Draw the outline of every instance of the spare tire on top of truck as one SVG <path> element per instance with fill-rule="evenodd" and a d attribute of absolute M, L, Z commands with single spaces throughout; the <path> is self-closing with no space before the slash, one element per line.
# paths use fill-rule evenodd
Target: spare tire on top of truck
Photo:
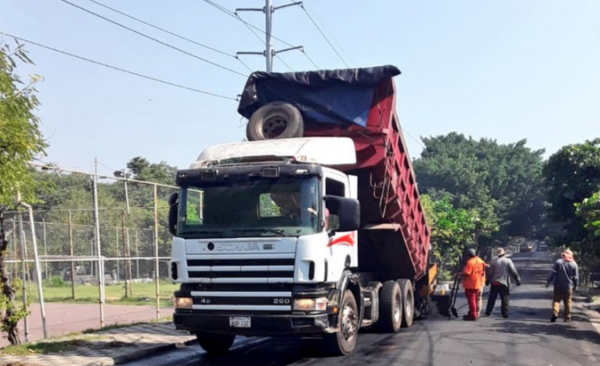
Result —
<path fill-rule="evenodd" d="M 261 107 L 252 114 L 247 125 L 246 136 L 249 141 L 304 137 L 304 122 L 300 110 L 291 104 L 284 102 L 271 102 Z"/>

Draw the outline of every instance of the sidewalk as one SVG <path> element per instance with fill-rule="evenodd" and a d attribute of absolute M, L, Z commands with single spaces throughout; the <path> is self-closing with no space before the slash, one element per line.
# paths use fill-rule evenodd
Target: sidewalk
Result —
<path fill-rule="evenodd" d="M 46 315 L 46 321 L 48 337 L 62 336 L 70 333 L 83 331 L 89 329 L 96 329 L 100 328 L 100 324 L 99 305 L 89 304 L 45 303 Z M 106 326 L 118 324 L 124 325 L 139 322 L 146 322 L 156 319 L 156 308 L 152 306 L 112 305 L 105 305 L 104 309 L 105 323 Z M 28 316 L 29 338 L 30 343 L 43 340 L 43 329 L 41 320 L 39 304 L 35 303 L 30 305 L 30 310 L 33 312 Z M 160 308 L 160 317 L 170 316 L 173 312 L 173 308 Z M 22 343 L 25 343 L 25 338 L 23 326 L 23 320 L 19 325 L 19 329 Z M 9 345 L 5 338 L 0 338 L 0 348 Z"/>
<path fill-rule="evenodd" d="M 30 349 L 40 350 L 44 344 L 47 350 L 50 344 L 55 352 L 48 354 L 35 354 L 16 356 L 0 355 L 0 366 L 13 364 L 25 366 L 100 366 L 117 365 L 129 361 L 145 357 L 157 352 L 181 346 L 187 343 L 195 342 L 195 337 L 186 332 L 177 331 L 171 321 L 149 324 L 142 324 L 126 327 L 122 327 L 96 333 L 83 334 L 53 339 L 30 346 Z"/>
<path fill-rule="evenodd" d="M 595 328 L 600 335 L 600 296 L 597 295 L 598 291 L 596 290 L 594 291 L 590 291 L 582 296 L 574 296 L 574 302 L 575 306 L 579 307 Z M 589 293 L 596 295 L 594 298 Z"/>

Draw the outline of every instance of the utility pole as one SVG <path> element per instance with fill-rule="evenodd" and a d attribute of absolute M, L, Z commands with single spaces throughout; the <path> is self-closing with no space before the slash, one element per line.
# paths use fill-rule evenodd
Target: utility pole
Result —
<path fill-rule="evenodd" d="M 303 51 L 303 46 L 299 46 L 283 49 L 278 51 L 273 49 L 271 40 L 272 36 L 272 20 L 274 11 L 284 8 L 298 5 L 302 6 L 303 2 L 295 2 L 275 7 L 272 6 L 272 0 L 265 0 L 265 7 L 261 8 L 240 8 L 236 9 L 235 14 L 241 11 L 256 11 L 265 13 L 265 51 L 261 52 L 249 52 L 245 51 L 241 52 L 237 52 L 237 55 L 263 55 L 266 59 L 266 71 L 270 73 L 273 71 L 273 57 L 279 53 L 294 50 L 299 50 Z"/>

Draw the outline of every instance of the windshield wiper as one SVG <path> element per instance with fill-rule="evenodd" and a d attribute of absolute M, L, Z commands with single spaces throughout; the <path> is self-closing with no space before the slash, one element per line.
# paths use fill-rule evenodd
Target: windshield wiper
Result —
<path fill-rule="evenodd" d="M 235 229 L 232 231 L 237 232 L 252 232 L 271 233 L 276 234 L 280 236 L 285 236 L 285 231 L 281 229 L 263 228 L 248 228 L 244 229 Z"/>

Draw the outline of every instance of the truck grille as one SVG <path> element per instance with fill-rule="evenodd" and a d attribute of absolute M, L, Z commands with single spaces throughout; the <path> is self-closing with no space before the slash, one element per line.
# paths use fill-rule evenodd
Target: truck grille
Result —
<path fill-rule="evenodd" d="M 231 258 L 206 258 L 191 258 L 187 260 L 189 282 L 204 283 L 293 283 L 294 274 L 294 254 L 280 254 L 275 257 L 256 259 L 235 258 L 235 255 L 227 256 Z"/>
<path fill-rule="evenodd" d="M 236 313 L 278 313 L 291 311 L 292 305 L 292 295 L 291 288 L 294 276 L 294 253 L 288 254 L 273 254 L 266 258 L 250 258 L 246 255 L 215 255 L 210 258 L 189 256 L 187 260 L 189 283 L 200 283 L 198 290 L 190 292 L 193 299 L 193 309 L 199 311 L 231 311 Z"/>

